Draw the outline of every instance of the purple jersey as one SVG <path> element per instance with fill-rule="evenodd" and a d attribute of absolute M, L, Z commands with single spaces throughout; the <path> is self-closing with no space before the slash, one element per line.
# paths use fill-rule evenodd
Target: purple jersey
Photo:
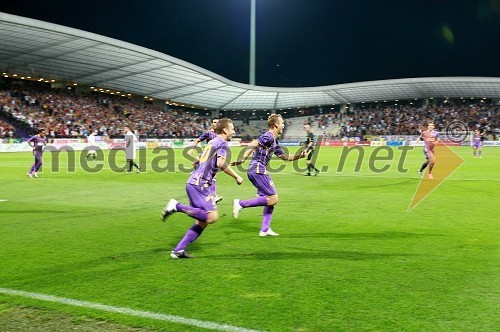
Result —
<path fill-rule="evenodd" d="M 34 147 L 33 150 L 34 154 L 37 155 L 41 156 L 43 152 L 43 148 L 46 143 L 46 137 L 43 137 L 43 138 L 38 135 L 35 135 L 30 138 L 29 138 L 28 142 L 32 142 Z"/>
<path fill-rule="evenodd" d="M 206 140 L 208 142 L 216 137 L 217 137 L 217 135 L 214 131 L 210 130 L 209 130 L 205 132 L 197 139 L 201 142 L 205 141 Z"/>
<path fill-rule="evenodd" d="M 255 148 L 252 159 L 249 166 L 248 173 L 252 172 L 259 174 L 266 174 L 267 166 L 273 154 L 279 157 L 284 154 L 284 152 L 275 136 L 269 131 L 257 138 L 258 145 L 259 146 Z"/>
<path fill-rule="evenodd" d="M 188 184 L 192 184 L 198 186 L 206 187 L 211 185 L 214 177 L 218 171 L 217 162 L 218 158 L 221 157 L 226 158 L 227 153 L 229 149 L 229 145 L 225 140 L 218 136 L 210 141 L 204 149 L 200 157 L 199 161 L 199 165 L 197 169 L 192 172 L 187 182 Z"/>

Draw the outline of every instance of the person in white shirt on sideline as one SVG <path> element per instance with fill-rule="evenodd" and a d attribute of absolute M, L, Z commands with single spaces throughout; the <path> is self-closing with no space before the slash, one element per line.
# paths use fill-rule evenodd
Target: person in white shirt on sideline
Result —
<path fill-rule="evenodd" d="M 96 153 L 95 149 L 96 143 L 96 139 L 97 131 L 93 130 L 89 135 L 87 138 L 87 143 L 89 147 L 89 149 L 86 158 L 88 160 L 92 158 L 92 160 L 95 160 L 96 158 Z"/>
<path fill-rule="evenodd" d="M 139 166 L 135 163 L 134 158 L 135 160 L 136 154 L 135 143 L 139 142 L 139 141 L 135 134 L 131 131 L 129 127 L 125 126 L 127 127 L 124 127 L 126 148 L 125 149 L 127 162 L 128 164 L 128 169 L 126 173 L 132 173 L 132 168 L 134 166 L 139 174 L 140 170 Z"/>

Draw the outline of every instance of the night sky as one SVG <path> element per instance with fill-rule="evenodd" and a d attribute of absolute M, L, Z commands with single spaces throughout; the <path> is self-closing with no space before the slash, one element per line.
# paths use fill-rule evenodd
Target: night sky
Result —
<path fill-rule="evenodd" d="M 263 86 L 304 87 L 384 79 L 436 76 L 477 76 L 500 77 L 500 0 L 257 0 L 256 84 Z M 157 0 L 139 1 L 133 0 L 111 1 L 10 0 L 1 2 L 0 11 L 59 24 L 99 34 L 149 48 L 192 63 L 237 82 L 248 83 L 249 72 L 250 0 Z"/>

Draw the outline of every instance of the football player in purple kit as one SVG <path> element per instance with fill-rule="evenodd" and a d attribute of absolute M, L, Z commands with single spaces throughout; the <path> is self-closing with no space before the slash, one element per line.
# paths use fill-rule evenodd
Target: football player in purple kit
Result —
<path fill-rule="evenodd" d="M 164 220 L 173 213 L 178 212 L 184 213 L 196 220 L 193 226 L 187 231 L 185 235 L 169 255 L 173 258 L 195 258 L 185 250 L 187 246 L 198 238 L 209 224 L 215 223 L 218 219 L 218 214 L 215 202 L 215 192 L 212 188 L 212 181 L 219 169 L 223 171 L 235 179 L 239 186 L 244 180 L 227 164 L 226 159 L 229 148 L 228 142 L 235 132 L 233 123 L 230 119 L 224 118 L 220 119 L 215 129 L 217 136 L 206 145 L 200 158 L 198 167 L 191 174 L 186 185 L 186 191 L 190 202 L 190 206 L 183 205 L 174 199 L 170 200 L 161 213 L 162 220 Z"/>
<path fill-rule="evenodd" d="M 204 141 L 208 142 L 216 137 L 217 135 L 215 132 L 215 128 L 220 118 L 214 117 L 211 122 L 211 128 L 203 133 L 194 143 L 192 147 L 189 151 L 190 154 L 195 154 L 196 152 L 195 147 L 196 149 L 197 145 Z"/>
<path fill-rule="evenodd" d="M 38 171 L 43 163 L 43 147 L 47 145 L 47 140 L 45 130 L 40 130 L 38 134 L 35 135 L 28 139 L 28 143 L 33 149 L 34 160 L 34 164 L 31 166 L 30 170 L 26 175 L 30 178 L 34 177 L 38 179 Z"/>
<path fill-rule="evenodd" d="M 482 136 L 484 136 L 484 134 L 480 132 L 481 131 L 477 129 L 474 131 L 473 140 L 473 152 L 474 158 L 477 158 L 477 156 L 476 152 L 478 151 L 479 158 L 482 158 Z"/>
<path fill-rule="evenodd" d="M 420 177 L 423 177 L 423 172 L 428 165 L 429 167 L 428 179 L 433 179 L 432 172 L 435 164 L 434 147 L 435 143 L 439 138 L 439 134 L 434 130 L 435 126 L 431 121 L 427 126 L 427 128 L 421 126 L 421 135 L 417 141 L 421 139 L 424 140 L 424 154 L 426 159 L 418 172 Z"/>
<path fill-rule="evenodd" d="M 217 135 L 215 132 L 215 128 L 219 120 L 218 116 L 211 119 L 211 125 L 210 129 L 206 131 L 196 140 L 195 141 L 192 147 L 188 152 L 189 154 L 194 156 L 196 153 L 196 148 L 198 144 L 204 141 L 208 142 L 216 137 Z M 212 182 L 212 188 L 213 192 L 217 192 L 215 191 L 216 185 L 216 177 L 215 177 Z M 217 205 L 223 198 L 224 197 L 216 195 L 215 201 Z M 199 160 L 196 160 L 193 164 L 194 168 L 198 167 L 198 164 Z"/>
<path fill-rule="evenodd" d="M 277 192 L 272 180 L 267 171 L 267 166 L 273 154 L 283 160 L 291 161 L 306 157 L 306 150 L 294 155 L 288 155 L 284 153 L 277 139 L 282 132 L 285 126 L 283 118 L 278 114 L 272 114 L 268 119 L 268 131 L 250 143 L 241 160 L 238 160 L 231 163 L 232 166 L 241 164 L 253 153 L 247 174 L 248 178 L 257 189 L 258 198 L 246 200 L 235 199 L 233 203 L 233 217 L 237 219 L 241 209 L 251 207 L 260 206 L 264 206 L 261 228 L 258 236 L 278 236 L 279 234 L 273 231 L 270 227 L 274 207 L 278 202 L 278 197 Z"/>

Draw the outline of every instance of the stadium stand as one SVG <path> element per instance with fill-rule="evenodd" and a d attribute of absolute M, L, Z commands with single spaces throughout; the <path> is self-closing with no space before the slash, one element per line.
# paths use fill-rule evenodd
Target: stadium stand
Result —
<path fill-rule="evenodd" d="M 0 87 L 0 138 L 27 136 L 36 129 L 46 129 L 49 136 L 55 138 L 86 137 L 91 130 L 98 130 L 100 135 L 112 138 L 121 137 L 123 126 L 129 126 L 135 129 L 141 138 L 184 138 L 197 137 L 209 127 L 211 116 L 206 112 L 180 108 L 165 109 L 145 102 L 140 103 L 126 98 L 99 94 L 77 95 L 70 91 L 34 85 L 16 86 Z M 343 112 L 337 111 L 325 114 L 320 110 L 307 110 L 307 116 L 287 117 L 284 139 L 288 140 L 304 137 L 304 124 L 311 124 L 314 134 L 322 134 L 329 138 L 356 137 L 383 135 L 415 135 L 418 131 L 418 125 L 431 121 L 435 122 L 438 131 L 443 131 L 453 121 L 461 121 L 471 128 L 484 127 L 493 140 L 500 132 L 500 122 L 498 118 L 499 106 L 482 102 L 470 105 L 449 103 L 435 106 L 417 107 L 409 105 L 360 108 L 351 107 Z M 240 119 L 234 120 L 237 135 L 245 141 L 249 141 L 267 130 L 265 115 L 245 118 L 240 115 Z"/>
<path fill-rule="evenodd" d="M 9 123 L 5 121 L 0 119 L 0 138 L 2 139 L 14 137 L 15 130 L 13 126 Z"/>

